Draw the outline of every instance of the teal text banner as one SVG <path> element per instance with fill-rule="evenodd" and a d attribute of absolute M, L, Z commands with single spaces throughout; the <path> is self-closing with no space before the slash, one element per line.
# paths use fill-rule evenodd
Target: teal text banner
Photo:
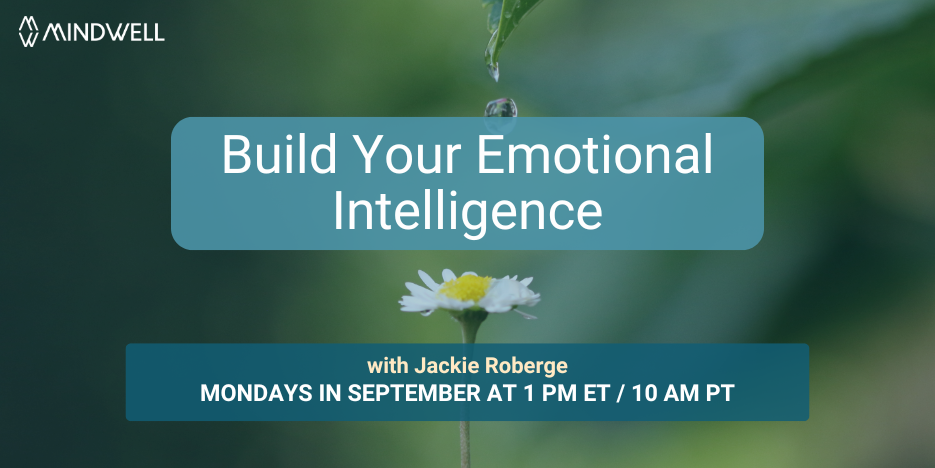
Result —
<path fill-rule="evenodd" d="M 764 222 L 764 169 L 763 134 L 757 123 L 747 118 L 187 118 L 178 123 L 172 133 L 171 228 L 176 242 L 184 248 L 198 250 L 726 250 L 750 249 L 761 240 Z"/>
<path fill-rule="evenodd" d="M 512 421 L 586 420 L 591 421 L 655 420 L 730 421 L 801 421 L 809 418 L 809 348 L 803 344 L 249 344 L 131 344 L 126 347 L 126 419 L 133 421 L 372 421 L 471 420 Z"/>

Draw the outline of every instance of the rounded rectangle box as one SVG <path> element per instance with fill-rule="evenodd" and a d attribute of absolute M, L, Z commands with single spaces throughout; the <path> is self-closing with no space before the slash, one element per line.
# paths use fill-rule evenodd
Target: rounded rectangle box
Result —
<path fill-rule="evenodd" d="M 178 123 L 172 133 L 172 235 L 182 248 L 198 250 L 741 250 L 754 247 L 762 237 L 764 222 L 764 175 L 763 132 L 755 121 L 741 117 L 667 118 L 250 118 L 187 118 Z"/>
<path fill-rule="evenodd" d="M 126 419 L 134 421 L 368 421 L 477 420 L 500 421 L 676 421 L 803 421 L 809 418 L 809 348 L 801 344 L 251 344 L 129 344 L 126 349 Z"/>

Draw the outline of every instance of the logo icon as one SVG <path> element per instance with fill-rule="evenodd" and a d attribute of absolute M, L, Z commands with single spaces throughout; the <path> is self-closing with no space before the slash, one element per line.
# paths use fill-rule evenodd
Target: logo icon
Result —
<path fill-rule="evenodd" d="M 38 34 L 39 29 L 35 21 L 33 16 L 24 16 L 19 28 L 19 36 L 24 47 L 33 47 L 38 38 Z M 27 29 L 27 37 L 23 38 L 23 31 L 24 25 Z"/>

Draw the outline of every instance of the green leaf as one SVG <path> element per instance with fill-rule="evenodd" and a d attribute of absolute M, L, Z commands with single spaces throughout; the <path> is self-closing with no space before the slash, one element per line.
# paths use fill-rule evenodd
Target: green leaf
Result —
<path fill-rule="evenodd" d="M 482 0 L 485 7 L 493 5 L 488 16 L 488 25 L 487 23 L 488 30 L 491 34 L 495 33 L 499 27 L 503 3 L 503 0 Z"/>
<path fill-rule="evenodd" d="M 534 8 L 543 0 L 482 0 L 484 6 L 491 5 L 491 10 L 488 17 L 488 29 L 492 35 L 485 52 L 485 59 L 490 75 L 498 82 L 499 75 L 498 59 L 504 43 L 521 21 Z"/>

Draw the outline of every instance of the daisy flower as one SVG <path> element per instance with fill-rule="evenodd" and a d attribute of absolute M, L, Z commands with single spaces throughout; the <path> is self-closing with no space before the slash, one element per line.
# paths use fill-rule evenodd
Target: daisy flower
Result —
<path fill-rule="evenodd" d="M 443 284 L 436 283 L 431 276 L 420 270 L 418 273 L 426 287 L 409 282 L 405 283 L 411 295 L 402 297 L 399 303 L 403 312 L 418 312 L 426 316 L 439 309 L 446 310 L 461 326 L 463 344 L 475 344 L 478 329 L 490 313 L 503 313 L 515 311 L 527 319 L 536 319 L 536 317 L 516 310 L 517 306 L 535 306 L 540 300 L 540 295 L 527 288 L 534 278 L 527 278 L 517 282 L 517 276 L 496 279 L 488 276 L 482 277 L 473 272 L 466 272 L 458 278 L 449 268 L 442 271 Z M 470 454 L 469 421 L 464 420 L 460 424 L 462 467 L 470 467 Z M 467 350 L 468 357 L 472 351 Z"/>
<path fill-rule="evenodd" d="M 436 283 L 431 276 L 420 270 L 419 275 L 427 288 L 410 282 L 405 284 L 412 295 L 403 297 L 400 301 L 402 312 L 419 312 L 426 317 L 439 308 L 455 313 L 470 310 L 476 310 L 491 313 L 503 313 L 514 311 L 528 319 L 536 319 L 534 316 L 515 310 L 517 306 L 534 306 L 540 301 L 540 295 L 527 288 L 532 281 L 532 277 L 517 281 L 517 276 L 496 279 L 487 276 L 482 277 L 473 272 L 466 272 L 458 278 L 449 268 L 442 272 L 443 284 Z"/>

